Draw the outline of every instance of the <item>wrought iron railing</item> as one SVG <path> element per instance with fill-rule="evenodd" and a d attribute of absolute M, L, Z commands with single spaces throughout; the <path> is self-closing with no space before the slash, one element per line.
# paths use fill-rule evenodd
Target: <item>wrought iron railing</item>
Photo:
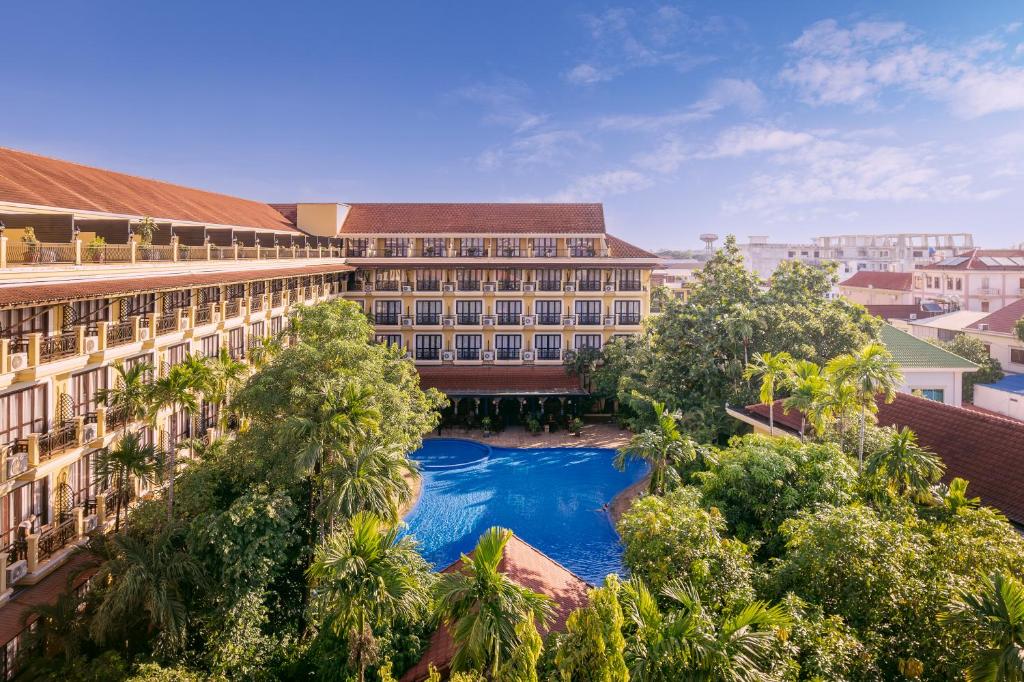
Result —
<path fill-rule="evenodd" d="M 522 321 L 522 316 L 518 314 L 512 314 L 505 313 L 497 315 L 497 325 L 521 325 Z"/>
<path fill-rule="evenodd" d="M 518 360 L 520 357 L 520 349 L 499 348 L 496 352 L 496 356 L 498 360 Z"/>
<path fill-rule="evenodd" d="M 40 355 L 42 362 L 48 362 L 76 355 L 78 352 L 78 335 L 76 331 L 52 336 L 43 337 L 40 342 Z"/>
<path fill-rule="evenodd" d="M 415 350 L 415 356 L 417 360 L 437 360 L 440 356 L 440 348 L 426 349 L 421 349 L 423 348 Z"/>
<path fill-rule="evenodd" d="M 212 322 L 212 308 L 208 305 L 201 305 L 195 309 L 194 318 L 196 324 L 206 324 Z"/>
<path fill-rule="evenodd" d="M 225 316 L 228 318 L 232 318 L 238 316 L 240 312 L 240 299 L 235 298 L 226 302 L 225 307 Z"/>
<path fill-rule="evenodd" d="M 576 287 L 578 291 L 586 291 L 590 292 L 602 290 L 602 282 L 599 280 L 577 280 Z"/>
<path fill-rule="evenodd" d="M 461 313 L 457 315 L 457 323 L 460 325 L 479 325 L 480 323 L 481 313 Z"/>
<path fill-rule="evenodd" d="M 458 291 L 480 291 L 481 287 L 481 282 L 478 280 L 458 280 L 457 287 Z"/>
<path fill-rule="evenodd" d="M 618 313 L 617 318 L 618 324 L 623 325 L 638 325 L 640 322 L 640 313 Z"/>
<path fill-rule="evenodd" d="M 374 288 L 379 291 L 398 291 L 400 286 L 399 281 L 385 280 L 377 280 L 374 285 Z"/>
<path fill-rule="evenodd" d="M 107 407 L 105 420 L 108 428 L 114 429 L 127 423 L 128 410 L 123 406 Z"/>
<path fill-rule="evenodd" d="M 77 536 L 76 523 L 76 519 L 72 517 L 62 522 L 57 526 L 46 531 L 40 535 L 38 542 L 38 561 L 44 561 L 71 542 Z"/>
<path fill-rule="evenodd" d="M 555 348 L 541 348 L 536 350 L 536 358 L 540 360 L 557 360 L 561 358 L 561 349 Z"/>
<path fill-rule="evenodd" d="M 164 334 L 177 331 L 179 322 L 179 319 L 177 311 L 175 311 L 158 317 L 156 321 L 156 328 L 157 334 Z"/>
<path fill-rule="evenodd" d="M 543 291 L 560 291 L 562 288 L 562 282 L 560 281 L 541 280 L 537 282 L 537 286 L 538 290 Z"/>
<path fill-rule="evenodd" d="M 250 312 L 257 312 L 263 309 L 263 296 L 257 296 L 250 299 Z"/>
<path fill-rule="evenodd" d="M 416 325 L 440 325 L 440 313 L 418 313 L 416 316 Z"/>
<path fill-rule="evenodd" d="M 576 323 L 579 325 L 600 325 L 602 321 L 600 314 L 586 313 L 582 314 L 577 314 L 576 318 Z"/>
<path fill-rule="evenodd" d="M 282 293 L 281 291 L 277 291 L 271 293 L 271 306 L 275 308 L 280 307 L 283 301 Z"/>
<path fill-rule="evenodd" d="M 506 280 L 499 280 L 497 283 L 497 290 L 507 292 L 516 291 L 520 291 L 522 287 L 522 282 L 517 280 L 516 281 Z"/>
<path fill-rule="evenodd" d="M 544 313 L 537 316 L 537 325 L 562 325 L 562 318 L 561 314 Z"/>
<path fill-rule="evenodd" d="M 642 291 L 642 284 L 640 281 L 626 280 L 620 280 L 618 283 L 618 291 Z"/>
<path fill-rule="evenodd" d="M 130 343 L 134 341 L 135 324 L 131 321 L 121 323 L 109 325 L 107 328 L 106 342 L 108 347 L 114 347 Z"/>
<path fill-rule="evenodd" d="M 480 356 L 480 349 L 476 348 L 457 348 L 457 360 L 479 360 Z"/>
<path fill-rule="evenodd" d="M 416 291 L 439 291 L 441 283 L 440 280 L 416 280 Z"/>
<path fill-rule="evenodd" d="M 77 445 L 77 424 L 72 421 L 68 421 L 54 429 L 40 435 L 38 440 L 40 460 L 50 458 L 54 454 Z"/>

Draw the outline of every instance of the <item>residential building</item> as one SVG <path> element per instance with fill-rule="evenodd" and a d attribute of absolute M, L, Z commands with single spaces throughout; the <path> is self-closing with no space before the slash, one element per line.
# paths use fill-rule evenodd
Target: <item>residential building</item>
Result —
<path fill-rule="evenodd" d="M 1011 418 L 1024 421 L 1024 374 L 1008 374 L 999 381 L 992 384 L 979 384 L 974 387 L 973 404 L 977 407 Z"/>
<path fill-rule="evenodd" d="M 965 310 L 989 313 L 1024 298 L 1024 250 L 994 250 L 972 249 L 927 265 L 920 265 L 915 269 L 913 285 L 915 302 L 939 304 L 948 310 Z"/>
<path fill-rule="evenodd" d="M 758 235 L 749 237 L 748 243 L 737 246 L 744 259 L 744 264 L 747 270 L 757 275 L 760 279 L 767 281 L 782 262 L 792 260 L 803 262 L 812 265 L 817 265 L 823 262 L 823 254 L 821 249 L 810 243 L 775 243 L 769 242 L 769 236 Z"/>
<path fill-rule="evenodd" d="M 961 406 L 963 398 L 963 373 L 978 371 L 979 365 L 885 323 L 880 332 L 880 339 L 892 355 L 903 376 L 903 380 L 897 390 L 951 405 Z"/>
<path fill-rule="evenodd" d="M 995 358 L 1006 372 L 1024 373 L 1024 340 L 1020 339 L 1016 332 L 1015 325 L 1024 318 L 1024 299 L 1010 304 L 993 313 L 979 318 L 964 327 L 963 332 L 982 341 L 987 346 L 990 357 Z"/>
<path fill-rule="evenodd" d="M 652 287 L 664 286 L 675 296 L 684 301 L 688 299 L 689 290 L 695 280 L 695 274 L 703 268 L 704 262 L 688 258 L 686 259 L 663 259 L 660 266 L 653 271 L 652 278 Z"/>
<path fill-rule="evenodd" d="M 919 444 L 937 454 L 945 465 L 942 481 L 948 484 L 955 476 L 969 480 L 968 495 L 980 497 L 982 503 L 997 509 L 1019 528 L 1024 526 L 1024 460 L 1020 455 L 1024 450 L 1024 422 L 976 410 L 939 403 L 900 392 L 892 403 L 878 400 L 876 417 L 878 425 L 912 429 L 917 436 Z M 756 432 L 768 435 L 768 405 L 759 404 L 729 409 L 730 415 L 752 426 Z M 776 401 L 774 412 L 775 434 L 798 435 L 802 417 L 795 410 L 784 415 L 780 401 Z"/>
<path fill-rule="evenodd" d="M 906 272 L 887 272 L 863 270 L 839 283 L 839 292 L 842 297 L 852 302 L 864 305 L 913 305 L 912 283 L 913 277 L 912 273 Z"/>
<path fill-rule="evenodd" d="M 930 340 L 949 341 L 964 333 L 967 328 L 986 317 L 985 313 L 963 310 L 921 319 L 907 320 L 908 331 L 920 339 Z"/>

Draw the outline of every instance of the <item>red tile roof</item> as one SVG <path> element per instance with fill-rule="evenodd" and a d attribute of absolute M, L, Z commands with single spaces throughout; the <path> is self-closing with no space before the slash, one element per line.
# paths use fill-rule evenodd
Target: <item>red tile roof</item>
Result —
<path fill-rule="evenodd" d="M 860 271 L 845 281 L 840 282 L 839 286 L 907 291 L 911 290 L 913 274 L 900 272 L 886 272 Z"/>
<path fill-rule="evenodd" d="M 547 627 L 541 629 L 542 636 L 550 632 L 564 630 L 566 620 L 572 611 L 587 604 L 589 584 L 518 537 L 513 535 L 506 544 L 499 570 L 520 585 L 550 597 L 554 601 L 555 613 Z M 401 677 L 401 682 L 420 682 L 427 678 L 430 664 L 440 670 L 446 669 L 455 653 L 455 647 L 447 628 L 442 625 L 431 637 L 427 650 L 418 662 Z M 461 569 L 462 563 L 461 559 L 441 571 L 445 573 L 453 573 Z"/>
<path fill-rule="evenodd" d="M 294 225 L 268 204 L 116 172 L 0 147 L 0 201 L 39 206 L 185 221 L 279 230 L 295 232 Z"/>
<path fill-rule="evenodd" d="M 452 396 L 467 395 L 488 396 L 536 394 L 541 395 L 577 395 L 585 393 L 581 386 L 579 377 L 570 375 L 563 366 L 418 366 L 422 388 L 433 388 Z"/>
<path fill-rule="evenodd" d="M 919 304 L 869 304 L 864 306 L 870 314 L 880 317 L 886 320 L 907 320 L 911 319 L 911 315 L 915 315 L 915 319 L 923 319 L 941 314 L 937 312 L 924 311 Z"/>
<path fill-rule="evenodd" d="M 1024 319 L 1024 298 L 1015 302 L 1003 307 L 991 314 L 978 320 L 967 327 L 969 329 L 980 330 L 980 325 L 987 325 L 987 331 L 1003 334 L 1015 334 L 1014 326 L 1018 320 Z"/>
<path fill-rule="evenodd" d="M 640 248 L 611 235 L 607 235 L 606 238 L 610 253 L 610 257 L 614 258 L 618 257 L 633 258 L 659 258 L 656 254 Z"/>
<path fill-rule="evenodd" d="M 64 565 L 56 569 L 35 585 L 24 587 L 17 587 L 9 600 L 0 605 L 0 646 L 5 645 L 25 629 L 27 617 L 30 622 L 36 620 L 32 610 L 37 606 L 55 604 L 59 596 L 66 592 L 70 578 L 73 590 L 89 579 L 97 570 L 93 560 L 82 554 L 71 557 Z"/>
<path fill-rule="evenodd" d="M 954 477 L 962 477 L 970 482 L 969 492 L 980 497 L 983 503 L 998 509 L 1015 523 L 1024 524 L 1024 422 L 993 414 L 949 405 L 899 392 L 892 404 L 878 403 L 877 421 L 882 426 L 908 427 L 916 433 L 920 444 L 938 454 L 947 467 L 943 479 L 946 483 Z M 800 415 L 795 410 L 783 416 L 780 400 L 775 405 L 775 423 L 795 432 L 799 429 Z M 746 412 L 766 420 L 769 407 L 760 404 L 745 407 Z"/>
<path fill-rule="evenodd" d="M 596 234 L 605 232 L 602 204 L 484 203 L 353 203 L 341 229 L 342 234 L 431 233 L 443 234 L 490 233 L 515 233 Z"/>
<path fill-rule="evenodd" d="M 917 266 L 917 269 L 960 270 L 968 270 L 1017 271 L 1024 270 L 1024 265 L 994 265 L 985 263 L 982 259 L 988 257 L 992 258 L 1007 257 L 1012 257 L 1017 259 L 1024 258 L 1024 250 L 1014 249 L 971 249 L 957 254 L 957 258 L 966 259 L 954 265 L 941 265 L 951 259 L 945 259 L 937 263 Z"/>
<path fill-rule="evenodd" d="M 0 286 L 0 307 L 43 303 L 70 299 L 131 294 L 221 284 L 226 284 L 282 277 L 297 277 L 348 271 L 353 270 L 351 266 L 335 263 L 290 267 L 204 272 L 186 272 L 164 275 L 115 278 L 112 273 L 110 278 L 72 281 L 9 284 Z"/>

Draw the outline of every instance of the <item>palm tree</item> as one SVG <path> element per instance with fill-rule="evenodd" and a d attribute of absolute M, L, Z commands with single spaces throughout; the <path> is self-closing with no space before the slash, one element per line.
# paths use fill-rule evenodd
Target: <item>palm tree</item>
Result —
<path fill-rule="evenodd" d="M 858 401 L 855 387 L 848 382 L 839 380 L 831 374 L 827 366 L 823 371 L 825 386 L 820 398 L 819 408 L 822 425 L 835 422 L 839 435 L 845 434 L 850 414 L 857 409 Z"/>
<path fill-rule="evenodd" d="M 742 376 L 748 380 L 755 377 L 760 377 L 761 381 L 759 396 L 762 403 L 769 406 L 769 416 L 770 434 L 774 437 L 774 405 L 776 390 L 785 380 L 792 360 L 791 356 L 787 351 L 778 353 L 755 353 L 752 362 L 747 364 Z"/>
<path fill-rule="evenodd" d="M 906 426 L 892 434 L 883 447 L 872 454 L 867 463 L 867 474 L 883 482 L 892 493 L 899 496 L 911 496 L 918 499 L 927 494 L 933 484 L 939 480 L 945 468 L 943 462 L 937 455 L 918 445 L 916 435 Z"/>
<path fill-rule="evenodd" d="M 738 305 L 733 308 L 735 313 L 725 318 L 724 323 L 726 334 L 729 339 L 742 345 L 743 351 L 744 367 L 749 364 L 749 348 L 760 322 L 756 314 L 747 307 L 742 305 Z"/>
<path fill-rule="evenodd" d="M 152 387 L 150 407 L 150 418 L 155 422 L 160 411 L 170 407 L 171 419 L 176 419 L 179 412 L 183 410 L 188 417 L 189 422 L 198 409 L 199 401 L 198 395 L 204 384 L 204 377 L 196 374 L 190 366 L 178 364 L 171 367 L 166 374 L 155 381 Z M 168 509 L 168 519 L 172 518 L 174 499 L 174 485 L 176 473 L 176 452 L 180 444 L 175 442 L 168 449 L 168 493 L 167 497 Z"/>
<path fill-rule="evenodd" d="M 336 516 L 350 517 L 360 511 L 371 512 L 394 523 L 398 521 L 398 509 L 411 498 L 411 489 L 408 479 L 418 475 L 417 466 L 401 450 L 378 441 L 369 441 L 362 444 L 356 452 L 345 456 L 323 470 L 325 492 L 319 511 L 322 519 L 332 528 Z"/>
<path fill-rule="evenodd" d="M 249 352 L 249 359 L 251 364 L 255 369 L 259 369 L 263 367 L 273 360 L 281 351 L 283 348 L 282 340 L 277 336 L 261 338 L 258 343 L 251 348 Z"/>
<path fill-rule="evenodd" d="M 958 513 L 960 509 L 973 508 L 980 506 L 980 497 L 967 497 L 968 480 L 958 477 L 954 477 L 950 482 L 942 497 L 942 504 L 947 512 L 954 515 Z"/>
<path fill-rule="evenodd" d="M 696 450 L 691 440 L 682 435 L 678 427 L 679 414 L 667 411 L 665 404 L 657 401 L 651 401 L 656 417 L 654 427 L 633 435 L 627 445 L 619 450 L 612 464 L 618 469 L 623 471 L 629 459 L 640 459 L 647 462 L 651 468 L 649 492 L 656 495 L 661 495 L 670 487 L 679 482 L 679 473 L 676 466 L 692 461 L 696 458 Z"/>
<path fill-rule="evenodd" d="M 501 662 L 522 644 L 521 630 L 517 633 L 517 625 L 530 618 L 543 627 L 553 612 L 552 602 L 548 597 L 518 585 L 499 570 L 505 547 L 512 535 L 510 530 L 493 526 L 481 536 L 471 556 L 462 555 L 460 570 L 441 575 L 436 595 L 438 611 L 444 623 L 449 627 L 456 648 L 451 665 L 453 671 L 472 669 L 482 671 L 493 679 Z"/>
<path fill-rule="evenodd" d="M 154 368 L 152 364 L 143 362 L 135 365 L 127 370 L 123 364 L 115 365 L 116 378 L 114 388 L 101 388 L 96 391 L 96 400 L 111 409 L 121 412 L 124 418 L 122 426 L 123 431 L 127 431 L 128 426 L 133 422 L 143 419 L 146 415 L 150 400 L 150 380 Z"/>
<path fill-rule="evenodd" d="M 939 622 L 965 626 L 967 630 L 978 635 L 982 641 L 980 650 L 974 653 L 975 662 L 963 673 L 969 682 L 1018 682 L 1024 679 L 1024 584 L 1012 576 L 997 574 L 982 580 L 982 591 L 976 593 L 962 588 L 944 612 L 939 615 Z"/>
<path fill-rule="evenodd" d="M 91 623 L 92 636 L 102 644 L 115 635 L 122 634 L 142 616 L 149 634 L 158 631 L 162 639 L 172 646 L 179 646 L 184 640 L 187 617 L 185 596 L 190 589 L 203 583 L 204 578 L 199 564 L 186 552 L 179 548 L 174 529 L 169 527 L 155 537 L 137 538 L 127 535 L 114 535 L 111 541 L 115 557 L 101 564 L 94 584 L 105 586 Z"/>
<path fill-rule="evenodd" d="M 209 375 L 209 382 L 204 391 L 204 396 L 207 401 L 221 407 L 218 417 L 219 427 L 223 432 L 227 422 L 227 407 L 250 370 L 246 363 L 233 359 L 225 348 L 221 348 L 216 358 L 207 359 Z"/>
<path fill-rule="evenodd" d="M 40 647 L 41 658 L 50 659 L 60 656 L 66 664 L 78 656 L 83 638 L 81 632 L 83 599 L 74 589 L 75 574 L 70 574 L 66 582 L 63 591 L 58 594 L 56 601 L 49 603 L 45 602 L 34 605 L 24 614 L 23 625 L 27 628 L 31 623 L 35 623 L 34 633 L 33 637 Z"/>
<path fill-rule="evenodd" d="M 800 413 L 801 419 L 800 435 L 804 435 L 807 422 L 810 421 L 811 425 L 815 432 L 820 434 L 824 427 L 823 397 L 827 390 L 827 380 L 822 374 L 821 367 L 807 359 L 794 362 L 787 380 L 791 394 L 782 401 L 784 415 L 794 409 Z"/>
<path fill-rule="evenodd" d="M 417 551 L 415 542 L 408 536 L 399 539 L 397 525 L 384 522 L 375 514 L 360 512 L 349 518 L 346 529 L 332 535 L 316 550 L 314 560 L 307 571 L 315 593 L 314 610 L 324 624 L 338 634 L 349 636 L 350 657 L 358 669 L 360 682 L 364 681 L 366 666 L 375 662 L 374 625 L 384 624 L 397 617 L 409 617 L 427 608 L 429 568 Z"/>
<path fill-rule="evenodd" d="M 837 381 L 853 385 L 860 414 L 860 426 L 858 450 L 859 467 L 863 468 L 864 460 L 864 448 L 867 413 L 877 411 L 876 399 L 880 394 L 888 404 L 895 399 L 897 387 L 902 379 L 902 375 L 892 356 L 883 344 L 869 343 L 858 351 L 835 358 L 829 362 L 828 369 Z"/>
<path fill-rule="evenodd" d="M 130 495 L 132 481 L 138 480 L 148 485 L 160 480 L 163 466 L 163 457 L 152 444 L 143 445 L 138 433 L 125 433 L 113 447 L 100 450 L 97 454 L 95 464 L 95 474 L 98 480 L 108 481 L 115 492 L 115 533 L 120 531 L 121 510 L 126 508 Z"/>

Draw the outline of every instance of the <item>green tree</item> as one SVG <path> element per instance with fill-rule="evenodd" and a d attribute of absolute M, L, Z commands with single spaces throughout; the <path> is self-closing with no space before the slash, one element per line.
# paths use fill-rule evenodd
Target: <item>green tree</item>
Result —
<path fill-rule="evenodd" d="M 625 640 L 622 631 L 624 624 L 623 612 L 619 601 L 620 583 L 615 575 L 609 575 L 605 580 L 604 586 L 590 590 L 588 605 L 573 611 L 567 620 L 564 634 L 558 638 L 555 662 L 562 682 L 629 682 L 629 672 L 624 658 Z"/>
<path fill-rule="evenodd" d="M 901 497 L 907 497 L 919 500 L 927 497 L 932 487 L 941 477 L 946 466 L 938 456 L 918 445 L 916 435 L 906 426 L 898 431 L 894 432 L 882 448 L 872 453 L 868 460 L 866 472 L 869 477 L 880 481 L 891 494 Z"/>
<path fill-rule="evenodd" d="M 393 522 L 398 522 L 398 509 L 412 498 L 409 479 L 419 475 L 416 464 L 396 448 L 377 441 L 363 442 L 356 451 L 330 463 L 323 471 L 325 493 L 320 508 L 321 519 L 329 522 L 337 517 L 348 518 L 360 511 L 366 511 Z"/>
<path fill-rule="evenodd" d="M 951 602 L 946 612 L 940 614 L 939 618 L 942 623 L 965 625 L 982 636 L 982 648 L 972 652 L 973 662 L 963 673 L 967 680 L 982 682 L 1018 682 L 1024 679 L 1024 584 L 1013 576 L 997 574 L 986 579 L 980 592 L 961 590 Z"/>
<path fill-rule="evenodd" d="M 250 370 L 246 363 L 233 359 L 226 348 L 221 348 L 216 357 L 207 360 L 208 364 L 209 380 L 204 390 L 204 397 L 210 403 L 222 407 L 218 412 L 219 428 L 223 431 L 227 425 L 228 408 L 234 396 L 241 387 Z"/>
<path fill-rule="evenodd" d="M 481 536 L 471 556 L 462 555 L 460 570 L 440 575 L 436 597 L 438 610 L 443 621 L 450 629 L 456 648 L 451 664 L 454 671 L 477 670 L 494 677 L 502 661 L 524 641 L 518 625 L 531 619 L 543 627 L 553 612 L 552 602 L 548 597 L 518 585 L 499 570 L 505 547 L 512 535 L 510 530 L 493 527 Z"/>
<path fill-rule="evenodd" d="M 122 435 L 111 448 L 103 448 L 97 452 L 94 465 L 96 478 L 102 481 L 108 481 L 115 493 L 115 532 L 119 532 L 121 524 L 121 513 L 126 507 L 131 495 L 133 481 L 137 480 L 149 485 L 161 480 L 163 468 L 163 455 L 151 444 L 143 445 L 138 434 L 127 432 Z"/>
<path fill-rule="evenodd" d="M 179 410 L 183 410 L 190 420 L 199 408 L 199 395 L 205 385 L 204 375 L 197 374 L 190 365 L 179 364 L 169 368 L 165 374 L 154 381 L 150 396 L 149 417 L 155 421 L 160 411 L 170 407 L 171 419 L 176 419 Z M 168 521 L 173 517 L 174 495 L 174 487 L 177 470 L 176 451 L 180 444 L 175 444 L 168 448 L 167 459 L 167 508 Z"/>
<path fill-rule="evenodd" d="M 696 452 L 693 442 L 681 433 L 678 426 L 679 415 L 668 411 L 663 403 L 655 401 L 652 404 L 655 415 L 654 427 L 633 435 L 627 445 L 619 450 L 613 462 L 614 466 L 623 471 L 629 459 L 641 459 L 651 466 L 649 490 L 652 494 L 660 495 L 680 483 L 678 467 L 696 459 Z"/>
<path fill-rule="evenodd" d="M 808 420 L 813 428 L 819 434 L 823 431 L 827 412 L 825 405 L 828 379 L 823 373 L 820 366 L 808 360 L 793 361 L 785 383 L 789 389 L 789 394 L 782 402 L 784 414 L 795 409 L 801 414 L 800 436 L 804 435 Z"/>
<path fill-rule="evenodd" d="M 120 412 L 123 416 L 122 431 L 127 431 L 128 426 L 133 422 L 141 420 L 146 417 L 150 402 L 150 378 L 154 369 L 152 364 L 143 362 L 126 369 L 123 363 L 114 366 L 116 376 L 113 388 L 101 388 L 96 391 L 96 400 L 111 409 Z"/>
<path fill-rule="evenodd" d="M 349 518 L 346 529 L 330 536 L 317 548 L 315 558 L 307 572 L 315 592 L 314 611 L 323 625 L 349 638 L 350 658 L 358 670 L 360 682 L 364 681 L 366 666 L 376 662 L 374 626 L 384 624 L 397 617 L 412 615 L 427 606 L 429 571 L 410 537 L 399 538 L 396 526 L 385 522 L 373 514 L 361 512 Z"/>
<path fill-rule="evenodd" d="M 990 356 L 987 346 L 981 339 L 965 334 L 959 334 L 949 341 L 943 341 L 935 340 L 930 342 L 976 364 L 980 367 L 976 372 L 964 372 L 963 377 L 963 400 L 967 402 L 973 402 L 974 385 L 994 383 L 1006 376 L 999 362 Z"/>
<path fill-rule="evenodd" d="M 1014 325 L 1015 334 L 1018 340 L 1024 341 L 1024 318 L 1023 318 L 1016 321 Z"/>
<path fill-rule="evenodd" d="M 856 352 L 836 357 L 828 363 L 828 371 L 836 381 L 849 383 L 855 387 L 859 411 L 860 433 L 860 443 L 858 449 L 858 462 L 863 468 L 864 458 L 864 439 L 868 412 L 873 413 L 877 410 L 876 401 L 880 395 L 886 402 L 891 402 L 895 399 L 896 391 L 902 376 L 897 365 L 884 345 L 877 343 L 870 343 Z"/>
<path fill-rule="evenodd" d="M 751 363 L 744 368 L 743 377 L 748 380 L 755 377 L 760 377 L 759 397 L 761 402 L 769 406 L 769 420 L 770 432 L 774 437 L 774 404 L 777 389 L 784 384 L 789 374 L 792 358 L 789 353 L 784 351 L 779 353 L 755 353 Z"/>

